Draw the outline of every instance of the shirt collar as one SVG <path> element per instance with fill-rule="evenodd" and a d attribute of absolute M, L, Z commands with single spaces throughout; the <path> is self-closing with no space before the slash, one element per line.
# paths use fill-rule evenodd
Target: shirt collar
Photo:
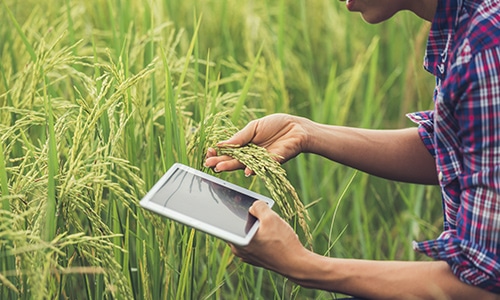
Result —
<path fill-rule="evenodd" d="M 446 69 L 448 54 L 452 46 L 453 37 L 459 16 L 460 9 L 462 6 L 464 0 L 438 0 L 436 11 L 436 13 L 432 22 L 431 29 L 429 34 L 424 62 L 424 68 L 431 73 L 442 79 L 446 74 Z"/>

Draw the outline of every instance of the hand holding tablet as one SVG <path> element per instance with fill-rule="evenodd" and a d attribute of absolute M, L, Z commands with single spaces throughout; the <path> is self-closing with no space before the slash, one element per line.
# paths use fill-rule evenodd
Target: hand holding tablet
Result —
<path fill-rule="evenodd" d="M 272 199 L 205 173 L 181 164 L 177 163 L 171 167 L 143 198 L 140 202 L 141 206 L 151 211 L 178 222 L 202 231 L 237 245 L 244 246 L 248 244 L 258 229 L 259 221 L 248 212 L 249 207 L 257 200 L 265 201 L 271 208 L 274 203 Z"/>

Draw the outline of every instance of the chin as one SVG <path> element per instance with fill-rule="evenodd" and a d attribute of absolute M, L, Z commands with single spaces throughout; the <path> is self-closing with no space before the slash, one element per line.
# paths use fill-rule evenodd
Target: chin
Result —
<path fill-rule="evenodd" d="M 368 23 L 371 24 L 376 24 L 381 23 L 391 18 L 394 14 L 395 13 L 392 13 L 388 14 L 362 14 L 362 18 Z"/>
<path fill-rule="evenodd" d="M 364 20 L 365 21 L 370 24 L 378 24 L 383 22 L 384 21 L 386 20 L 373 19 L 367 18 L 363 18 Z"/>

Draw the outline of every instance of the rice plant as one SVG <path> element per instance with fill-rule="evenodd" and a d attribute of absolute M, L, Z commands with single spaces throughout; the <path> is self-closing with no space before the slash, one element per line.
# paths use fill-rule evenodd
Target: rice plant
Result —
<path fill-rule="evenodd" d="M 138 202 L 174 161 L 202 169 L 206 148 L 226 138 L 254 118 L 274 112 L 291 112 L 330 124 L 384 127 L 404 125 L 403 112 L 429 107 L 432 81 L 417 69 L 424 41 L 425 26 L 404 13 L 391 23 L 370 27 L 356 16 L 347 14 L 340 3 L 329 1 L 248 1 L 68 0 L 32 1 L 1 0 L 0 19 L 0 218 L 0 299 L 272 299 L 334 299 L 334 294 L 300 288 L 279 275 L 241 263 L 235 259 L 224 242 L 139 209 Z M 243 148 L 222 148 L 218 150 L 237 157 L 253 168 L 257 176 L 247 179 L 238 171 L 217 176 L 276 198 L 280 214 L 303 235 L 303 242 L 316 251 L 331 256 L 379 259 L 420 259 L 411 250 L 411 239 L 433 237 L 439 223 L 439 197 L 433 188 L 386 182 L 309 155 L 301 155 L 281 167 L 261 148 L 251 146 Z"/>

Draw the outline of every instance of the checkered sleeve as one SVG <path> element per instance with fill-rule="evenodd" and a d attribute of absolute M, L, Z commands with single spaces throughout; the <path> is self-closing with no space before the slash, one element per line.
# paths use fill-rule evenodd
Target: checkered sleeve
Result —
<path fill-rule="evenodd" d="M 433 116 L 434 112 L 429 110 L 430 111 L 424 111 L 409 113 L 406 115 L 410 120 L 418 125 L 418 132 L 422 141 L 429 152 L 433 156 L 435 156 L 435 148 L 433 140 L 434 138 L 434 133 Z"/>
<path fill-rule="evenodd" d="M 470 56 L 466 63 L 457 65 L 446 89 L 451 92 L 450 98 L 453 106 L 449 115 L 439 116 L 456 120 L 456 126 L 449 126 L 447 136 L 456 136 L 461 150 L 462 169 L 458 175 L 459 196 L 459 205 L 456 209 L 456 224 L 436 240 L 415 244 L 415 248 L 434 258 L 447 261 L 455 275 L 462 281 L 500 294 L 500 47 L 495 47 Z"/>

